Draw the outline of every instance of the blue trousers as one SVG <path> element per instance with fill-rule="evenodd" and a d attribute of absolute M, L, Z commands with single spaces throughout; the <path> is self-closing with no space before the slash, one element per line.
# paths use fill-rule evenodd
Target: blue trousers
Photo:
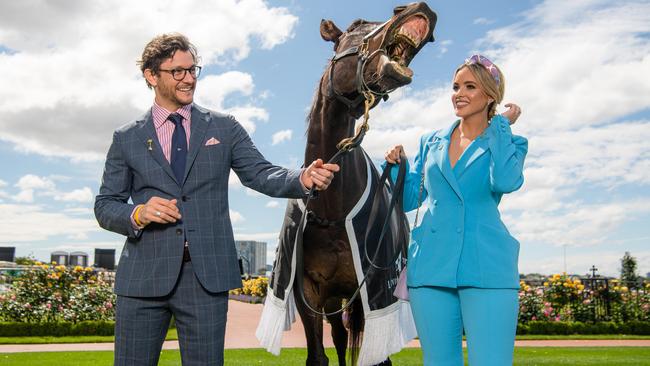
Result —
<path fill-rule="evenodd" d="M 464 328 L 466 337 L 469 362 L 470 366 L 497 366 L 512 365 L 513 359 L 514 344 L 518 314 L 518 289 L 488 289 L 467 287 L 457 288 L 433 287 L 409 287 L 410 302 L 423 353 L 424 365 L 447 366 L 463 366 L 462 337 Z"/>
<path fill-rule="evenodd" d="M 189 366 L 224 365 L 223 355 L 226 320 L 228 305 L 228 292 L 212 293 L 205 290 L 200 284 L 193 271 L 191 262 L 185 262 L 176 285 L 169 295 L 162 297 L 145 298 L 118 296 L 116 310 L 115 345 L 114 366 L 156 366 L 158 362 L 162 346 L 172 314 L 175 318 L 178 334 L 182 365 Z"/>

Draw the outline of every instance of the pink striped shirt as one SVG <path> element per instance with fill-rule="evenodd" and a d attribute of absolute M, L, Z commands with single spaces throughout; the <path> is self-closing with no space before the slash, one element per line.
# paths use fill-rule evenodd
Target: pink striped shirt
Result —
<path fill-rule="evenodd" d="M 158 140 L 162 148 L 164 155 L 168 162 L 171 162 L 171 143 L 172 137 L 175 127 L 174 123 L 167 119 L 171 113 L 178 113 L 184 118 L 182 123 L 186 133 L 188 150 L 189 149 L 191 118 L 191 103 L 180 108 L 176 112 L 171 112 L 160 106 L 154 101 L 152 108 L 153 121 Z M 138 230 L 143 229 L 137 225 L 133 216 L 138 205 L 136 205 L 131 213 L 131 222 L 134 229 Z"/>
<path fill-rule="evenodd" d="M 178 113 L 184 118 L 182 123 L 186 133 L 188 150 L 189 149 L 191 118 L 191 104 L 186 105 L 173 112 L 171 112 L 160 106 L 154 101 L 152 109 L 153 120 L 159 142 L 162 148 L 164 155 L 168 162 L 171 162 L 171 145 L 172 135 L 175 129 L 174 123 L 168 119 L 169 115 L 173 113 Z"/>

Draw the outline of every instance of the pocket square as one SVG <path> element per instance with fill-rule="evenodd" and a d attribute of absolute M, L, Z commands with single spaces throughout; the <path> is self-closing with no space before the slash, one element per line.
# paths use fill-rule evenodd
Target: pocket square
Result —
<path fill-rule="evenodd" d="M 220 142 L 219 140 L 213 137 L 206 141 L 205 146 L 209 146 L 219 144 Z"/>

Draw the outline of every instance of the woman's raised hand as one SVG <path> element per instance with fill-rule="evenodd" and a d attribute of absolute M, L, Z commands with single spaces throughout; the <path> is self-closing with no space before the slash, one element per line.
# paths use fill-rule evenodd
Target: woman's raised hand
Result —
<path fill-rule="evenodd" d="M 510 121 L 510 125 L 514 124 L 521 114 L 521 108 L 517 105 L 513 103 L 508 103 L 504 105 L 508 109 L 504 112 L 501 115 L 505 117 Z"/>

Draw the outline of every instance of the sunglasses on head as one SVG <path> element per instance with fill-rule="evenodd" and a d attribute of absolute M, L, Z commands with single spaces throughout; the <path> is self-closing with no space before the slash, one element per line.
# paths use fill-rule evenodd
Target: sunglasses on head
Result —
<path fill-rule="evenodd" d="M 487 70 L 498 85 L 500 85 L 500 79 L 499 72 L 496 66 L 486 57 L 481 55 L 476 54 L 465 60 L 465 64 L 468 65 L 474 64 L 478 64 L 482 66 Z"/>

